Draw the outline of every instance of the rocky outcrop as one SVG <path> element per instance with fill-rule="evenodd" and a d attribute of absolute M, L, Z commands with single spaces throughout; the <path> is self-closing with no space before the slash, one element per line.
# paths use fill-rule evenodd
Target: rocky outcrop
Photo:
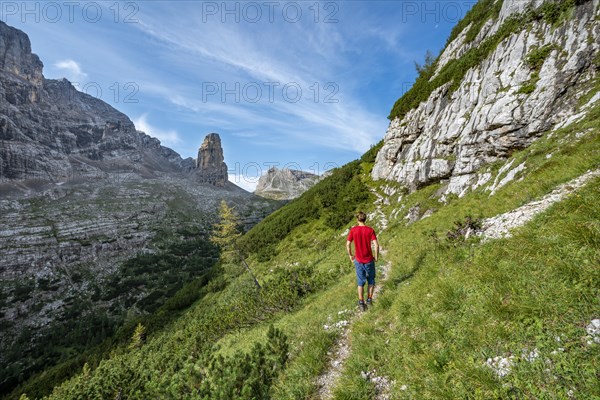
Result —
<path fill-rule="evenodd" d="M 37 56 L 31 53 L 31 45 L 25 33 L 0 22 L 0 178 L 3 182 L 34 180 L 57 182 L 78 179 L 100 178 L 106 174 L 116 171 L 128 171 L 141 177 L 154 177 L 161 173 L 179 173 L 192 170 L 192 159 L 184 160 L 174 151 L 160 145 L 158 140 L 136 130 L 134 125 L 129 118 L 103 101 L 76 90 L 66 79 L 60 80 L 45 79 L 42 74 L 42 64 Z"/>
<path fill-rule="evenodd" d="M 287 169 L 279 169 L 272 167 L 265 174 L 260 177 L 254 193 L 262 197 L 279 200 L 290 200 L 298 197 L 312 186 L 318 182 L 320 176 L 302 171 Z"/>
<path fill-rule="evenodd" d="M 442 180 L 448 180 L 446 193 L 464 194 L 467 188 L 477 184 L 478 178 L 475 173 L 482 165 L 506 158 L 515 151 L 526 147 L 544 133 L 577 112 L 578 99 L 598 74 L 594 59 L 598 54 L 600 47 L 599 0 L 584 2 L 575 9 L 572 17 L 557 27 L 548 23 L 543 19 L 519 28 L 500 43 L 490 55 L 473 68 L 467 71 L 457 90 L 450 92 L 451 82 L 434 90 L 427 100 L 400 118 L 391 121 L 372 173 L 372 178 L 398 181 L 413 191 L 423 185 Z M 449 62 L 481 43 L 495 33 L 510 16 L 532 7 L 541 5 L 541 1 L 505 0 L 497 20 L 488 20 L 472 43 L 464 43 L 470 24 L 449 44 L 438 60 L 436 74 Z M 531 60 L 532 54 L 541 54 L 540 49 L 547 49 L 540 64 L 533 67 Z"/>
<path fill-rule="evenodd" d="M 199 149 L 196 165 L 196 169 L 194 174 L 197 179 L 202 182 L 218 186 L 224 186 L 228 181 L 227 166 L 224 161 L 224 156 L 220 136 L 216 133 L 210 133 L 205 137 L 204 141 Z"/>
<path fill-rule="evenodd" d="M 31 44 L 27 35 L 21 31 L 13 28 L 2 22 L 0 25 L 0 71 L 12 74 L 14 78 L 24 81 L 38 88 L 42 87 L 43 77 L 42 73 L 43 65 L 38 56 L 32 53 L 31 48 Z"/>

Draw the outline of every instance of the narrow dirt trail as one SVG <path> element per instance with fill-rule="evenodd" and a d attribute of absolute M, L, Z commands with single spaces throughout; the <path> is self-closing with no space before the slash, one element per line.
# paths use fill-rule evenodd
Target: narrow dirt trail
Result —
<path fill-rule="evenodd" d="M 324 400 L 331 399 L 335 388 L 336 387 L 346 362 L 351 353 L 352 345 L 350 337 L 354 323 L 368 316 L 371 311 L 370 309 L 364 312 L 359 312 L 356 306 L 356 310 L 348 320 L 348 323 L 342 327 L 342 331 L 332 350 L 327 354 L 331 356 L 327 369 L 317 378 L 317 385 L 318 389 L 316 398 Z M 378 377 L 375 370 L 361 373 L 363 379 L 369 379 L 374 383 L 377 393 L 376 400 L 387 400 L 391 398 L 388 393 L 390 386 L 389 380 L 385 377 Z M 380 206 L 384 203 L 382 196 L 374 190 L 373 192 L 377 198 L 375 202 L 376 208 L 375 212 L 370 215 L 377 227 L 384 231 L 388 226 L 388 221 Z M 376 270 L 377 278 L 374 293 L 374 302 L 376 302 L 382 288 L 382 284 L 387 279 L 392 263 L 388 261 L 384 264 L 378 265 Z M 381 248 L 380 253 L 385 257 L 387 251 Z"/>
<path fill-rule="evenodd" d="M 334 390 L 347 360 L 351 353 L 351 344 L 350 335 L 353 324 L 365 317 L 372 311 L 369 309 L 364 312 L 357 311 L 350 317 L 347 325 L 342 328 L 343 329 L 338 339 L 331 352 L 332 356 L 328 366 L 324 373 L 318 377 L 317 382 L 318 389 L 317 398 L 325 400 L 332 398 Z M 388 275 L 392 263 L 388 261 L 377 268 L 377 284 L 374 291 L 374 301 L 376 301 L 377 297 L 381 290 L 382 284 Z M 388 386 L 386 378 L 378 377 L 373 372 L 366 372 L 363 378 L 372 380 L 376 387 L 381 386 Z M 384 396 L 375 398 L 383 400 L 390 398 L 385 396 L 385 393 L 380 393 Z"/>

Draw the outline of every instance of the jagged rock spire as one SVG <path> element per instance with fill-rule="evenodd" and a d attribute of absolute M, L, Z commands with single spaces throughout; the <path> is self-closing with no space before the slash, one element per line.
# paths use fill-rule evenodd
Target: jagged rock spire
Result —
<path fill-rule="evenodd" d="M 224 161 L 223 151 L 219 134 L 215 133 L 210 133 L 205 137 L 204 141 L 200 147 L 198 152 L 198 156 L 196 166 L 196 175 L 202 182 L 209 183 L 218 186 L 222 186 L 228 181 L 227 166 Z"/>

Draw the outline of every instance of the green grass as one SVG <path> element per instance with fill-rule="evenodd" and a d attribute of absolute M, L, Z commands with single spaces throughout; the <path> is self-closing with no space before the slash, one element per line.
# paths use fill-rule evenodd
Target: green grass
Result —
<path fill-rule="evenodd" d="M 513 238 L 482 244 L 473 243 L 475 249 L 473 253 L 462 247 L 442 247 L 427 256 L 423 265 L 407 285 L 388 285 L 385 299 L 391 296 L 388 307 L 373 310 L 373 319 L 364 319 L 353 328 L 353 352 L 336 398 L 351 398 L 352 393 L 362 390 L 358 378 L 360 371 L 375 365 L 379 373 L 397 381 L 393 398 L 522 398 L 565 398 L 568 390 L 573 389 L 585 399 L 600 395 L 596 375 L 598 371 L 598 346 L 585 346 L 583 326 L 598 314 L 600 278 L 597 262 L 600 252 L 600 209 L 596 206 L 600 193 L 600 180 L 596 180 L 580 193 L 557 205 L 520 230 Z M 483 364 L 488 357 L 514 355 L 518 357 L 535 349 L 539 351 L 540 359 L 530 363 L 521 359 L 506 378 L 498 379 Z M 403 253 L 402 258 L 410 265 L 415 255 Z M 406 273 L 406 268 L 394 271 L 396 276 Z M 402 249 L 394 245 L 390 251 L 400 253 Z M 407 385 L 408 391 L 400 390 L 401 385 Z M 562 337 L 560 344 L 555 337 Z"/>
<path fill-rule="evenodd" d="M 391 398 L 566 398 L 569 390 L 584 398 L 600 397 L 600 388 L 597 382 L 599 346 L 585 346 L 585 325 L 598 316 L 600 287 L 600 209 L 596 206 L 600 195 L 600 180 L 596 180 L 580 192 L 559 203 L 519 230 L 513 238 L 482 243 L 476 240 L 453 246 L 442 235 L 451 228 L 453 220 L 459 220 L 468 215 L 487 217 L 510 210 L 541 196 L 559 184 L 600 166 L 600 106 L 595 106 L 587 120 L 544 137 L 527 149 L 513 155 L 515 166 L 525 161 L 528 168 L 523 182 L 513 181 L 491 197 L 482 189 L 452 201 L 429 218 L 402 229 L 403 221 L 399 221 L 382 236 L 382 241 L 390 243 L 390 258 L 395 266 L 370 320 L 365 318 L 354 326 L 352 335 L 353 351 L 335 396 L 342 399 L 373 396 L 373 384 L 359 378 L 360 372 L 376 368 L 379 374 L 396 381 Z M 536 348 L 541 358 L 532 362 L 519 360 L 506 378 L 499 379 L 484 364 L 487 358 L 512 354 L 518 358 Z M 423 189 L 402 200 L 408 205 L 430 201 L 428 194 Z M 576 132 L 589 132 L 579 140 L 574 137 Z"/>

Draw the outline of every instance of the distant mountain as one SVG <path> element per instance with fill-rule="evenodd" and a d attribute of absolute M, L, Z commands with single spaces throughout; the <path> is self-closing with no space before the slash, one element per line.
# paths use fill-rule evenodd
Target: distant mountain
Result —
<path fill-rule="evenodd" d="M 265 174 L 260 177 L 254 193 L 259 196 L 272 199 L 281 200 L 290 200 L 298 197 L 307 190 L 319 181 L 319 176 L 317 175 L 302 171 L 287 169 L 279 169 L 272 167 Z"/>
<path fill-rule="evenodd" d="M 160 141 L 137 130 L 129 118 L 103 101 L 78 91 L 65 79 L 60 80 L 46 79 L 42 73 L 43 64 L 36 55 L 31 53 L 30 41 L 25 33 L 0 21 L 0 80 L 0 176 L 4 183 L 8 180 L 25 182 L 29 180 L 64 181 L 99 177 L 106 173 L 126 170 L 143 177 L 155 177 L 161 173 L 185 173 L 195 168 L 192 158 L 184 160 L 174 151 L 161 145 Z"/>

